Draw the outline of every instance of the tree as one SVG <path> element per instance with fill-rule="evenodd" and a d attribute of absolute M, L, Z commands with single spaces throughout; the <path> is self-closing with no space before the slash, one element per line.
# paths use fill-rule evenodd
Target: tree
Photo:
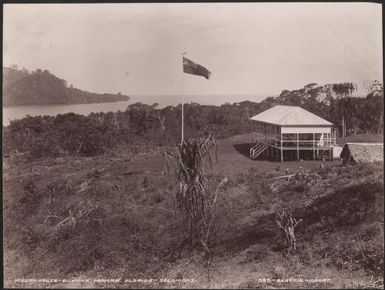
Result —
<path fill-rule="evenodd" d="M 337 95 L 338 99 L 337 105 L 337 109 L 338 113 L 342 115 L 342 130 L 343 142 L 346 143 L 346 117 L 347 119 L 349 113 L 348 104 L 350 100 L 350 98 L 352 94 L 356 89 L 356 85 L 352 83 L 348 82 L 344 82 L 346 83 L 333 84 L 332 87 L 333 92 Z"/>
<path fill-rule="evenodd" d="M 383 101 L 383 84 L 377 80 L 375 80 L 370 84 L 369 89 L 368 97 L 371 98 L 377 97 L 377 96 L 381 98 L 382 101 Z M 381 114 L 379 120 L 377 128 L 377 134 L 380 134 L 383 129 L 383 110 L 381 110 Z M 383 102 L 382 102 L 381 107 L 382 109 L 383 107 Z"/>
<path fill-rule="evenodd" d="M 158 107 L 156 103 L 152 105 L 147 105 L 140 102 L 136 102 L 138 103 L 131 104 L 127 107 L 126 111 L 128 111 L 130 120 L 134 126 L 136 130 L 136 134 L 141 134 L 146 133 L 149 128 L 150 128 L 151 124 L 156 118 L 154 115 L 155 108 Z"/>
<path fill-rule="evenodd" d="M 369 85 L 368 94 L 369 95 L 383 95 L 383 84 L 377 80 L 375 80 Z"/>
<path fill-rule="evenodd" d="M 165 116 L 164 111 L 160 110 L 156 110 L 156 116 L 160 124 L 162 132 L 163 130 L 164 132 L 166 128 L 165 125 Z"/>

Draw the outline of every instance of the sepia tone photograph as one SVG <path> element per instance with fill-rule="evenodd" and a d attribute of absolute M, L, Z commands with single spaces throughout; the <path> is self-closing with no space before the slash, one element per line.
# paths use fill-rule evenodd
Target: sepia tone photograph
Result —
<path fill-rule="evenodd" d="M 382 4 L 372 3 L 107 3 L 3 4 L 2 130 L 3 170 L 3 259 L 5 288 L 63 289 L 68 288 L 150 289 L 216 289 L 220 288 L 335 289 L 384 289 L 384 205 L 383 128 L 384 110 Z"/>

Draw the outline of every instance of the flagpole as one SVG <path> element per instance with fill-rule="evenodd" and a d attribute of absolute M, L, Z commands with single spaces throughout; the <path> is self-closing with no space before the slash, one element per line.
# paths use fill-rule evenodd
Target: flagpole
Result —
<path fill-rule="evenodd" d="M 183 87 L 184 73 L 183 66 L 184 66 L 183 62 L 183 58 L 186 53 L 182 53 L 182 112 L 181 116 L 182 120 L 181 137 L 181 141 L 183 145 L 184 139 L 184 94 Z"/>

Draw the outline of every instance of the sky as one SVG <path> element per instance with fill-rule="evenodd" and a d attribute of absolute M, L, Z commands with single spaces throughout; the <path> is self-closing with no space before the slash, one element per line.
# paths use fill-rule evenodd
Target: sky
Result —
<path fill-rule="evenodd" d="M 380 4 L 370 3 L 152 3 L 130 4 L 4 4 L 3 33 L 3 66 L 14 64 L 29 70 L 46 69 L 78 88 L 99 93 L 121 93 L 129 95 L 181 95 L 183 80 L 183 93 L 191 95 L 235 95 L 239 94 L 276 95 L 284 89 L 298 89 L 312 82 L 320 84 L 353 81 L 360 84 L 376 79 L 382 80 L 382 9 Z M 204 66 L 212 73 L 210 79 L 182 73 L 182 52 L 192 60 Z"/>

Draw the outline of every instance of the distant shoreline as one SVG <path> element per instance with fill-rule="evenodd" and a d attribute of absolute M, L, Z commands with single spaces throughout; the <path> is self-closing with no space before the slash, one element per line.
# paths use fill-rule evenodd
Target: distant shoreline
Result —
<path fill-rule="evenodd" d="M 30 104 L 25 104 L 15 105 L 3 104 L 3 108 L 32 107 L 64 106 L 94 104 L 116 103 L 121 102 L 128 102 L 133 103 L 140 102 L 151 105 L 158 102 L 160 107 L 167 106 L 178 106 L 181 102 L 181 95 L 175 95 L 177 94 L 170 95 L 160 94 L 158 95 L 130 95 L 128 99 L 124 100 L 113 100 L 105 101 L 85 102 L 60 103 Z M 238 103 L 248 101 L 255 102 L 259 102 L 269 97 L 277 97 L 273 95 L 249 94 L 230 94 L 198 95 L 191 95 L 184 95 L 185 103 L 196 103 L 200 105 L 210 105 L 219 106 L 223 105 L 227 103 Z M 168 102 L 163 102 L 161 101 L 168 98 Z M 171 103 L 170 100 L 174 100 Z M 214 99 L 215 101 L 211 101 Z"/>
<path fill-rule="evenodd" d="M 125 102 L 129 101 L 129 99 L 128 99 L 126 100 L 116 100 L 106 101 L 88 102 L 84 102 L 66 103 L 60 103 L 42 104 L 29 104 L 13 105 L 9 105 L 3 104 L 3 108 L 8 108 L 27 107 L 34 107 L 41 106 L 39 107 L 57 106 L 76 105 L 96 104 L 110 103 Z"/>

